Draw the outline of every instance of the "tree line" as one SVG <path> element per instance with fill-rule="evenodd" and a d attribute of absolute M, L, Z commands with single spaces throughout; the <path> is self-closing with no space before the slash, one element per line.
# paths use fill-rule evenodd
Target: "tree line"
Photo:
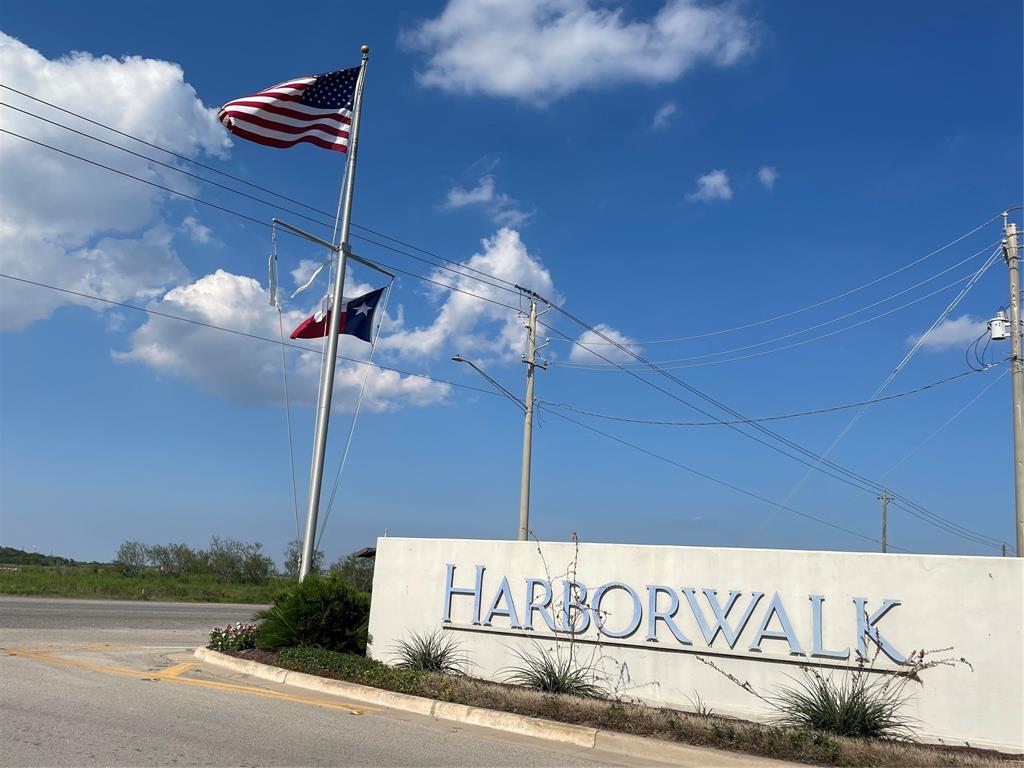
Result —
<path fill-rule="evenodd" d="M 172 543 L 164 545 L 148 545 L 139 541 L 124 541 L 118 549 L 113 564 L 118 572 L 126 576 L 137 576 L 147 572 L 173 578 L 188 577 L 205 577 L 227 582 L 259 584 L 275 577 L 297 579 L 302 548 L 298 540 L 291 541 L 285 550 L 283 571 L 278 569 L 273 559 L 263 551 L 261 542 L 250 543 L 228 538 L 213 536 L 207 549 L 193 548 L 183 543 Z M 363 591 L 368 592 L 372 589 L 373 558 L 356 558 L 354 553 L 337 559 L 326 571 L 340 574 L 342 578 Z M 315 550 L 311 572 L 324 575 L 324 552 Z"/>

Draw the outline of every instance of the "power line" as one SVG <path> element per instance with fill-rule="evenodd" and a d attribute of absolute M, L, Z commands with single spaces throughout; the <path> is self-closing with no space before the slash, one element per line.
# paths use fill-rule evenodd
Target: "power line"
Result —
<path fill-rule="evenodd" d="M 213 208 L 234 215 L 251 222 L 259 224 L 266 227 L 271 226 L 265 222 L 259 220 L 228 208 L 210 202 L 194 196 L 179 191 L 163 185 L 157 184 L 148 180 L 138 177 L 128 173 L 97 162 L 83 157 L 67 151 L 54 147 L 43 142 L 37 141 L 13 132 L 7 130 L 3 130 L 2 132 L 30 142 L 38 145 L 66 155 L 83 161 L 104 169 L 133 179 L 150 185 L 168 192 L 174 194 L 178 195 Z M 397 272 L 408 275 L 443 288 L 466 294 L 482 300 L 487 301 L 491 303 L 511 309 L 518 312 L 520 310 L 517 308 L 512 306 L 486 297 L 480 296 L 469 291 L 462 289 L 424 277 L 423 276 L 393 267 L 389 267 Z M 896 274 L 913 265 L 920 262 L 934 254 L 952 245 L 977 231 L 982 227 L 986 225 L 991 222 L 985 222 L 987 223 L 980 226 L 971 232 L 963 236 L 957 240 L 950 243 L 920 259 L 899 269 L 894 271 L 888 275 L 882 277 L 877 279 L 876 280 L 845 293 L 831 299 L 821 302 L 816 305 L 810 306 L 805 308 L 801 310 L 798 310 L 791 314 L 808 309 L 813 308 L 813 306 L 819 306 L 824 303 L 840 298 L 844 295 L 848 295 L 853 292 L 860 290 L 869 285 Z M 631 354 L 631 350 L 625 350 L 625 348 L 621 345 L 613 341 L 603 334 L 597 332 L 599 336 L 605 339 L 607 343 L 613 344 L 623 349 Z M 808 452 L 804 449 L 794 443 L 790 444 L 796 449 L 800 451 L 808 454 L 820 460 L 823 457 L 819 457 L 812 453 Z M 49 105 L 56 107 L 54 108 L 60 109 L 83 119 L 85 119 L 98 125 L 102 125 L 81 116 L 58 107 L 54 105 Z M 769 446 L 768 446 L 778 451 L 796 460 L 801 461 L 801 460 L 779 449 L 775 446 Z M 667 375 L 678 382 L 679 380 L 667 373 L 662 369 L 660 369 L 655 366 L 655 370 L 657 370 L 665 375 Z M 2 86 L 11 90 L 34 99 L 34 97 L 29 96 L 20 91 L 16 91 L 16 89 L 12 89 L 6 86 Z M 260 188 L 284 199 L 290 199 L 276 193 L 271 192 L 265 188 Z M 175 155 L 192 163 L 191 159 L 185 157 L 172 152 L 170 153 Z M 136 138 L 122 132 L 116 131 L 116 129 L 111 129 L 118 133 L 119 133 L 133 139 Z M 250 183 L 236 177 L 231 177 L 243 182 L 251 186 L 255 186 Z M 224 173 L 219 171 L 211 166 L 203 166 L 220 173 Z M 748 437 L 757 440 L 753 436 L 741 431 L 741 433 Z M 782 440 L 785 444 L 785 439 L 780 436 L 775 435 L 776 439 Z M 149 144 L 152 146 L 163 151 L 168 151 L 155 145 Z M 838 468 L 846 473 L 850 475 L 849 471 L 843 468 L 840 467 Z M 781 319 L 781 315 L 780 317 L 774 318 L 768 321 L 764 321 L 761 323 L 756 324 L 763 324 L 763 322 L 767 322 L 771 321 L 775 319 Z M 379 243 L 373 243 L 383 247 L 388 248 L 390 247 Z M 297 201 L 292 200 L 292 202 L 308 207 L 301 203 Z M 638 377 L 643 381 L 649 384 L 651 383 L 641 377 Z M 405 253 L 397 249 L 391 248 L 391 250 L 395 250 L 396 252 Z M 578 318 L 571 318 L 576 321 L 582 323 Z M 850 484 L 854 484 L 843 478 L 837 478 L 842 479 Z M 703 398 L 708 399 L 703 393 L 700 393 Z M 824 473 L 829 474 L 835 478 L 836 476 L 829 472 Z M 834 464 L 831 462 L 826 462 L 829 464 L 833 464 L 833 466 L 839 466 Z M 561 307 L 557 307 L 561 311 L 565 312 Z M 820 471 L 825 471 L 819 468 L 821 467 L 815 467 Z M 389 236 L 383 235 L 385 237 L 391 239 Z M 691 407 L 695 407 L 691 404 L 687 403 Z M 40 102 L 43 103 L 49 104 L 49 102 Z M 463 274 L 462 276 L 467 277 L 469 276 Z M 719 406 L 725 408 L 720 403 Z M 917 506 L 923 510 L 919 505 L 914 505 Z M 759 442 L 763 442 L 764 441 L 756 440 Z M 231 174 L 223 174 L 229 176 Z M 593 350 L 589 350 L 594 354 Z M 35 99 L 35 100 L 40 101 L 42 100 Z M 728 329 L 731 330 L 737 330 L 735 329 Z M 643 360 L 638 357 L 637 359 Z M 142 142 L 148 144 L 148 142 Z M 499 277 L 494 279 L 500 279 Z M 584 327 L 587 327 L 584 323 Z M 710 416 L 710 414 L 706 414 L 706 415 Z M 482 274 L 487 274 L 485 273 L 479 273 Z M 478 272 L 478 270 L 473 270 Z M 648 361 L 644 361 L 645 363 Z M 710 401 L 714 402 L 713 400 Z M 923 511 L 927 512 L 926 510 Z"/>
<path fill-rule="evenodd" d="M 887 477 L 959 417 L 984 395 L 1005 376 L 1009 369 L 1004 368 L 1004 370 L 971 399 L 923 440 L 917 444 L 882 475 L 882 481 Z"/>
<path fill-rule="evenodd" d="M 326 216 L 332 216 L 330 212 L 278 192 L 138 137 L 0 82 L 0 87 L 29 99 L 107 130 L 232 180 Z M 374 229 L 353 222 L 354 227 L 459 268 L 505 284 L 501 286 L 427 260 L 392 246 L 386 245 L 357 234 L 355 236 L 367 242 L 459 275 L 510 291 L 517 287 L 513 282 L 490 274 Z M 916 260 L 874 280 L 830 298 L 791 312 L 754 323 L 695 336 L 640 342 L 646 344 L 666 343 L 716 335 L 768 323 L 821 306 L 857 292 L 897 274 L 937 254 L 969 237 L 998 218 L 999 214 L 958 238 Z M 28 111 L 4 104 L 10 108 L 91 139 L 159 164 L 165 167 L 256 201 L 291 213 L 326 227 L 332 225 L 288 208 L 256 197 L 138 153 Z M 1006 210 L 1013 211 L 1024 206 L 1015 206 Z"/>
<path fill-rule="evenodd" d="M 0 128 L 0 133 L 7 134 L 39 146 L 79 160 L 102 169 L 134 180 L 215 209 L 263 227 L 270 229 L 273 225 L 235 210 L 203 199 L 132 174 L 35 139 L 30 138 L 9 130 Z M 381 262 L 389 270 L 415 278 L 424 282 L 456 292 L 468 295 L 483 301 L 507 308 L 518 313 L 519 308 L 427 277 Z"/>
<path fill-rule="evenodd" d="M 637 344 L 646 345 L 673 343 L 711 337 L 769 324 L 825 305 L 846 297 L 893 277 L 963 241 L 998 219 L 1003 213 L 994 216 L 963 235 L 897 269 L 854 288 L 844 291 L 831 297 L 788 312 L 765 319 L 732 327 L 693 335 L 672 338 L 636 341 Z M 1017 206 L 1006 210 L 1014 210 L 1021 206 Z M 607 345 L 614 342 L 602 342 Z"/>
<path fill-rule="evenodd" d="M 259 335 L 148 308 L 103 298 L 98 296 L 68 289 L 0 272 L 0 277 L 98 302 L 155 316 L 187 323 L 210 329 L 316 354 L 323 354 L 319 350 Z M 770 504 L 776 504 L 769 499 L 665 457 L 558 413 L 550 411 L 553 415 L 627 446 L 718 484 Z M 492 396 L 499 396 L 498 392 L 391 367 L 339 355 L 337 359 L 394 372 Z M 792 508 L 785 508 L 798 515 L 849 534 L 877 543 L 875 539 Z"/>
<path fill-rule="evenodd" d="M 846 410 L 914 395 L 962 378 L 990 370 L 995 365 L 990 365 L 985 368 L 969 370 L 910 390 L 869 400 L 822 408 L 777 415 L 737 420 L 705 421 L 676 421 L 628 417 L 612 415 L 585 410 L 571 404 L 538 400 L 545 405 L 596 418 L 620 422 L 651 425 L 679 427 L 693 427 L 720 426 L 728 424 L 747 424 L 783 420 L 830 413 Z"/>
<path fill-rule="evenodd" d="M 203 182 L 328 228 L 333 228 L 333 224 L 223 184 L 113 143 L 24 109 L 0 101 L 0 105 L 89 139 L 103 144 Z M 0 83 L 1 87 L 129 139 L 253 188 L 329 217 L 331 213 L 254 183 L 100 122 Z M 353 222 L 353 227 L 419 252 L 434 259 L 504 284 L 497 285 L 417 256 L 397 248 L 379 243 L 357 233 L 352 236 L 450 272 L 472 279 L 476 279 L 507 291 L 514 291 L 514 282 L 492 275 L 366 226 Z"/>
<path fill-rule="evenodd" d="M 724 424 L 729 428 L 748 438 L 788 458 L 859 489 L 874 493 L 883 490 L 881 485 L 813 452 L 756 422 L 751 422 L 742 414 L 662 368 L 648 361 L 624 345 L 612 339 L 600 330 L 589 325 L 562 307 L 550 305 L 569 319 L 613 345 L 629 356 L 646 365 L 649 369 L 727 413 L 757 431 L 808 458 L 813 459 L 814 463 L 789 453 L 778 446 L 745 431 L 737 424 Z M 900 495 L 893 495 L 915 509 L 906 511 L 924 521 L 953 535 L 989 546 L 999 546 L 999 540 L 979 533 L 931 512 Z M 708 417 L 720 422 L 724 420 L 678 396 L 644 377 L 595 351 L 587 345 L 571 339 L 560 331 L 552 328 L 555 332 L 649 386 Z"/>
<path fill-rule="evenodd" d="M 781 341 L 827 326 L 883 304 L 924 285 L 977 258 L 991 248 L 998 246 L 999 240 L 987 245 L 982 249 L 935 274 L 913 285 L 872 303 L 822 322 L 769 339 L 734 348 L 685 357 L 654 361 L 658 365 L 663 366 L 721 356 L 741 352 Z M 801 341 L 800 344 L 805 344 L 863 326 L 909 307 L 948 289 L 967 281 L 971 275 L 965 276 L 936 290 L 889 310 L 832 332 Z M 584 363 L 558 363 L 564 367 L 572 367 L 587 368 L 599 366 L 605 368 L 604 364 Z M 746 359 L 748 355 L 724 360 L 709 361 L 707 365 L 736 361 Z M 762 353 L 766 354 L 791 348 L 791 344 Z"/>
<path fill-rule="evenodd" d="M 972 274 L 952 282 L 903 304 L 847 326 L 782 346 L 729 358 L 692 363 L 669 365 L 654 363 L 665 370 L 674 370 L 713 366 L 732 363 L 776 353 L 803 346 L 850 331 L 901 311 L 957 286 L 967 282 L 972 278 Z M 606 365 L 595 363 L 565 363 L 557 361 L 550 362 L 557 367 L 593 371 L 603 371 L 614 370 Z M 628 367 L 643 371 L 648 366 L 641 364 L 627 364 Z M 586 347 L 591 346 L 588 341 Z"/>
<path fill-rule="evenodd" d="M 210 323 L 149 308 L 108 299 L 102 297 L 0 272 L 0 277 L 26 284 L 150 315 L 178 321 L 247 338 L 271 343 L 323 356 L 324 353 L 320 350 L 302 345 Z M 463 384 L 419 373 L 345 356 L 338 354 L 337 359 L 417 378 L 424 379 L 454 387 L 494 396 L 499 395 L 488 389 Z"/>
<path fill-rule="evenodd" d="M 548 413 L 608 439 L 719 485 L 730 489 L 757 500 L 783 509 L 804 518 L 876 544 L 881 543 L 869 536 L 817 517 L 780 503 L 704 472 L 700 471 L 667 457 L 567 416 L 548 409 Z M 910 550 L 901 549 L 904 553 Z"/>

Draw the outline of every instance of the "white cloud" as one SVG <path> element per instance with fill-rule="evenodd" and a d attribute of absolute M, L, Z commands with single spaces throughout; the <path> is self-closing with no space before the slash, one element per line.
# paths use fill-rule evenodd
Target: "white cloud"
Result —
<path fill-rule="evenodd" d="M 493 176 L 488 175 L 481 178 L 477 186 L 468 190 L 461 187 L 453 187 L 448 193 L 444 208 L 459 208 L 471 205 L 489 203 L 494 200 L 495 190 L 495 180 Z"/>
<path fill-rule="evenodd" d="M 0 140 L 0 271 L 95 294 L 118 301 L 150 297 L 188 276 L 170 245 L 170 234 L 159 210 L 167 194 L 5 134 Z M 117 59 L 78 53 L 52 60 L 0 31 L 0 67 L 6 84 L 188 156 L 223 154 L 230 143 L 216 120 L 216 112 L 203 106 L 177 64 L 136 57 Z M 169 171 L 5 108 L 3 127 L 179 190 L 192 189 Z M 59 306 L 76 303 L 102 310 L 100 305 L 66 295 L 4 281 L 0 303 L 0 329 L 17 330 L 48 316 Z M 38 113 L 43 107 L 8 93 L 11 103 Z"/>
<path fill-rule="evenodd" d="M 758 172 L 758 180 L 768 191 L 772 191 L 779 176 L 779 174 L 776 168 L 772 166 L 762 166 Z"/>
<path fill-rule="evenodd" d="M 482 206 L 496 225 L 516 228 L 533 216 L 535 212 L 524 210 L 519 201 L 505 193 L 501 193 L 496 190 L 496 181 L 493 175 L 488 174 L 480 178 L 478 185 L 470 189 L 456 186 L 449 190 L 442 208 L 448 210 L 458 209 L 469 206 Z"/>
<path fill-rule="evenodd" d="M 281 403 L 283 389 L 280 350 L 276 345 L 170 319 L 151 317 L 130 335 L 130 350 L 113 355 L 118 361 L 144 363 L 158 373 L 183 378 L 199 388 L 228 400 L 255 403 Z M 269 293 L 253 278 L 218 270 L 191 283 L 174 288 L 149 306 L 156 310 L 273 339 L 279 338 L 277 311 L 269 307 Z M 374 412 L 405 406 L 420 406 L 444 401 L 450 390 L 449 385 L 370 367 L 363 407 Z M 289 393 L 293 402 L 312 404 L 316 401 L 321 359 L 320 353 L 289 350 Z M 333 406 L 339 410 L 352 410 L 367 366 L 342 361 L 337 368 Z M 341 336 L 340 355 L 364 359 L 370 346 L 356 338 Z M 286 334 L 307 316 L 306 312 L 295 310 L 284 312 Z M 350 288 L 357 292 L 369 286 L 354 283 Z"/>
<path fill-rule="evenodd" d="M 119 238 L 105 236 L 86 248 L 67 248 L 41 237 L 27 233 L 23 237 L 10 230 L 0 231 L 0 266 L 4 272 L 23 278 L 93 295 L 112 301 L 146 300 L 160 293 L 163 287 L 188 279 L 188 272 L 171 247 L 171 233 L 159 224 L 139 237 Z M 35 321 L 47 317 L 59 307 L 71 304 L 84 306 L 97 311 L 107 310 L 110 305 L 4 279 L 0 284 L 0 330 L 15 331 L 22 330 Z"/>
<path fill-rule="evenodd" d="M 597 332 L 589 330 L 583 332 L 577 339 L 577 344 L 572 346 L 568 361 L 575 363 L 594 364 L 606 364 L 610 362 L 620 363 L 635 360 L 624 350 L 609 342 L 614 342 L 635 353 L 639 353 L 642 349 L 634 340 L 605 324 L 599 324 L 594 327 Z"/>
<path fill-rule="evenodd" d="M 941 351 L 951 348 L 964 348 L 986 331 L 987 327 L 986 321 L 974 318 L 969 313 L 954 319 L 948 318 L 942 321 L 928 336 L 921 345 L 921 349 L 931 351 Z M 913 345 L 920 339 L 920 335 L 912 335 L 907 339 L 907 343 Z"/>
<path fill-rule="evenodd" d="M 199 244 L 206 244 L 210 242 L 211 238 L 211 232 L 210 228 L 204 225 L 193 216 L 186 216 L 181 223 L 181 229 L 195 242 Z"/>
<path fill-rule="evenodd" d="M 380 346 L 410 358 L 423 358 L 461 354 L 478 360 L 490 358 L 512 359 L 522 353 L 525 341 L 522 318 L 509 309 L 457 292 L 444 292 L 445 297 L 435 318 L 429 325 L 407 330 L 394 323 L 394 330 L 381 338 Z M 502 228 L 492 237 L 482 241 L 482 250 L 463 264 L 515 284 L 531 288 L 553 301 L 559 301 L 550 274 L 537 258 L 529 254 L 518 233 L 514 229 Z M 443 271 L 435 271 L 430 278 L 505 304 L 518 305 L 515 295 L 466 277 L 459 277 Z M 434 296 L 440 297 L 442 288 Z"/>
<path fill-rule="evenodd" d="M 542 105 L 581 89 L 595 90 L 625 83 L 662 83 L 675 81 L 701 62 L 724 67 L 736 63 L 755 47 L 753 22 L 739 14 L 734 4 L 706 7 L 693 0 L 668 0 L 653 17 L 643 20 L 627 18 L 624 8 L 583 0 L 450 0 L 440 15 L 403 34 L 403 43 L 426 54 L 427 64 L 417 75 L 420 84 L 453 92 L 505 97 Z"/>
<path fill-rule="evenodd" d="M 709 202 L 714 201 L 729 201 L 732 197 L 732 191 L 726 170 L 716 169 L 698 178 L 696 191 L 687 195 L 688 200 Z"/>
<path fill-rule="evenodd" d="M 673 117 L 678 111 L 678 107 L 675 103 L 670 101 L 661 106 L 654 115 L 652 120 L 651 127 L 654 130 L 663 130 L 667 129 Z"/>

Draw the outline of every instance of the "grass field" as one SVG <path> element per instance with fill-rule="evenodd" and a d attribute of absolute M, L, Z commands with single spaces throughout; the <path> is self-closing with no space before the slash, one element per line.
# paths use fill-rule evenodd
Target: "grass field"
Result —
<path fill-rule="evenodd" d="M 0 593 L 5 595 L 176 601 L 199 602 L 269 603 L 274 595 L 292 582 L 287 579 L 270 579 L 259 585 L 221 581 L 210 576 L 168 577 L 155 573 L 146 573 L 136 576 L 123 576 L 108 565 L 90 564 L 52 567 L 42 566 L 0 566 Z"/>

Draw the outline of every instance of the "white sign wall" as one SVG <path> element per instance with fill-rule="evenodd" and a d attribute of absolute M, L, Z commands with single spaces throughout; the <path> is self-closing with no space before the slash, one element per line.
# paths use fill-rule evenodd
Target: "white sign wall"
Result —
<path fill-rule="evenodd" d="M 905 713 L 916 720 L 919 739 L 1024 752 L 1024 559 L 595 544 L 383 538 L 378 543 L 370 626 L 372 657 L 394 662 L 394 644 L 412 635 L 441 629 L 457 638 L 477 677 L 501 680 L 520 662 L 516 654 L 558 649 L 594 664 L 610 692 L 656 705 L 690 709 L 697 697 L 717 713 L 759 720 L 772 719 L 772 710 L 726 677 L 725 672 L 768 695 L 801 674 L 801 665 L 836 675 L 865 656 L 874 670 L 903 668 L 919 651 L 945 649 L 926 658 L 967 660 L 923 671 L 924 686 L 910 685 L 912 699 Z"/>

